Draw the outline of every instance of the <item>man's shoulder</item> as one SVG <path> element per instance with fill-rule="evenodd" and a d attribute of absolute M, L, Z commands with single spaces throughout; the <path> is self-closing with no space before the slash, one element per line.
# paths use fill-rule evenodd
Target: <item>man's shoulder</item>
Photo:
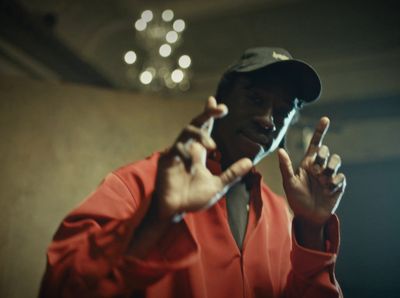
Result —
<path fill-rule="evenodd" d="M 134 161 L 118 168 L 111 173 L 117 176 L 128 188 L 137 187 L 148 189 L 153 188 L 155 182 L 157 170 L 157 166 L 160 154 L 158 151 L 141 160 Z"/>
<path fill-rule="evenodd" d="M 160 152 L 155 152 L 143 159 L 134 161 L 124 165 L 120 167 L 113 171 L 113 173 L 122 176 L 134 174 L 150 174 L 154 172 L 155 173 L 156 172 L 158 160 L 160 156 Z"/>

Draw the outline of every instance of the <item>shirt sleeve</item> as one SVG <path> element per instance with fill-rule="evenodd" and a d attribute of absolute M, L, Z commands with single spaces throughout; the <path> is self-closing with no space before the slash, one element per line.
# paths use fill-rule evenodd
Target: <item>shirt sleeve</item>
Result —
<path fill-rule="evenodd" d="M 314 298 L 322 297 L 333 298 L 343 297 L 340 287 L 334 275 L 335 264 L 339 247 L 339 222 L 336 215 L 332 215 L 325 228 L 326 234 L 326 251 L 324 252 L 314 250 L 303 247 L 298 244 L 292 227 L 292 249 L 290 257 L 292 268 L 288 276 L 284 297 L 289 298 L 293 297 Z"/>
<path fill-rule="evenodd" d="M 135 198 L 134 196 L 140 194 L 140 181 L 138 181 L 138 191 L 130 189 L 116 174 L 109 174 L 95 192 L 65 218 L 56 233 L 48 249 L 47 256 L 47 269 L 42 281 L 40 297 L 128 297 L 133 290 L 142 289 L 157 281 L 169 272 L 185 268 L 197 260 L 198 248 L 196 243 L 184 221 L 171 225 L 165 235 L 149 253 L 146 259 L 139 259 L 126 255 L 127 247 L 136 229 L 146 213 L 151 200 L 147 198 Z"/>

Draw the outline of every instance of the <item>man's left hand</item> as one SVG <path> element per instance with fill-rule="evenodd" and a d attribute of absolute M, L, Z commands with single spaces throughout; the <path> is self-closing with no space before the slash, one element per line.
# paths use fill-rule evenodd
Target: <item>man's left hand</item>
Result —
<path fill-rule="evenodd" d="M 342 197 L 346 186 L 346 179 L 343 173 L 337 173 L 341 164 L 341 159 L 339 155 L 329 153 L 329 148 L 322 143 L 328 129 L 330 121 L 327 117 L 322 117 L 319 122 L 316 128 L 306 153 L 297 171 L 294 171 L 290 157 L 284 149 L 279 149 L 278 154 L 284 189 L 287 197 L 288 202 L 294 214 L 294 217 L 301 227 L 305 227 L 313 231 L 321 231 L 328 220 L 337 208 Z"/>

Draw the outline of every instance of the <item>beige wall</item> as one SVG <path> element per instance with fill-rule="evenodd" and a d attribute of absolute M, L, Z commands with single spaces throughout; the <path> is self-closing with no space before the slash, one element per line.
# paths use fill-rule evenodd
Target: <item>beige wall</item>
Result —
<path fill-rule="evenodd" d="M 130 161 L 144 157 L 153 151 L 161 149 L 170 144 L 183 125 L 202 108 L 202 101 L 189 101 L 157 98 L 144 95 L 111 91 L 78 85 L 51 83 L 8 77 L 0 77 L 0 128 L 1 132 L 0 155 L 1 162 L 0 179 L 0 203 L 2 214 L 2 221 L 0 227 L 0 297 L 35 297 L 45 265 L 45 250 L 55 230 L 65 214 L 93 190 L 107 173 L 113 169 Z M 273 188 L 280 192 L 280 180 L 276 161 L 274 157 L 260 164 L 263 173 Z"/>

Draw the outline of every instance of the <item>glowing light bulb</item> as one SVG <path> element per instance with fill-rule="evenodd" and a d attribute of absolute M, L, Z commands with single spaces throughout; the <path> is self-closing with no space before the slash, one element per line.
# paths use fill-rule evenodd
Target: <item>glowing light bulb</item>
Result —
<path fill-rule="evenodd" d="M 169 31 L 166 35 L 166 41 L 170 43 L 174 43 L 178 40 L 178 36 L 179 37 L 177 32 L 173 31 Z"/>
<path fill-rule="evenodd" d="M 162 13 L 162 19 L 167 22 L 171 21 L 173 19 L 174 15 L 173 11 L 169 9 L 165 10 Z"/>
<path fill-rule="evenodd" d="M 173 82 L 178 83 L 182 81 L 184 77 L 184 75 L 183 71 L 179 69 L 175 69 L 171 74 L 171 78 Z"/>
<path fill-rule="evenodd" d="M 139 78 L 142 84 L 146 85 L 150 84 L 153 78 L 153 76 L 151 72 L 147 70 L 145 71 L 140 74 L 140 78 Z"/>
<path fill-rule="evenodd" d="M 141 17 L 145 22 L 150 22 L 153 18 L 153 12 L 150 10 L 146 10 L 142 12 Z"/>
<path fill-rule="evenodd" d="M 135 23 L 135 27 L 137 31 L 142 31 L 146 29 L 147 25 L 146 21 L 142 19 L 138 19 Z"/>
<path fill-rule="evenodd" d="M 187 55 L 183 55 L 179 58 L 178 63 L 180 67 L 186 69 L 184 68 L 188 68 L 191 64 L 191 58 Z"/>
<path fill-rule="evenodd" d="M 185 22 L 183 20 L 179 19 L 177 20 L 175 20 L 173 24 L 173 29 L 177 32 L 182 32 L 185 28 Z"/>
<path fill-rule="evenodd" d="M 171 54 L 172 50 L 171 46 L 168 44 L 164 44 L 160 46 L 159 51 L 160 56 L 164 57 L 168 57 Z"/>
<path fill-rule="evenodd" d="M 135 62 L 137 58 L 137 56 L 135 52 L 130 50 L 131 51 L 126 52 L 124 56 L 124 60 L 127 64 L 131 64 L 135 63 Z"/>

